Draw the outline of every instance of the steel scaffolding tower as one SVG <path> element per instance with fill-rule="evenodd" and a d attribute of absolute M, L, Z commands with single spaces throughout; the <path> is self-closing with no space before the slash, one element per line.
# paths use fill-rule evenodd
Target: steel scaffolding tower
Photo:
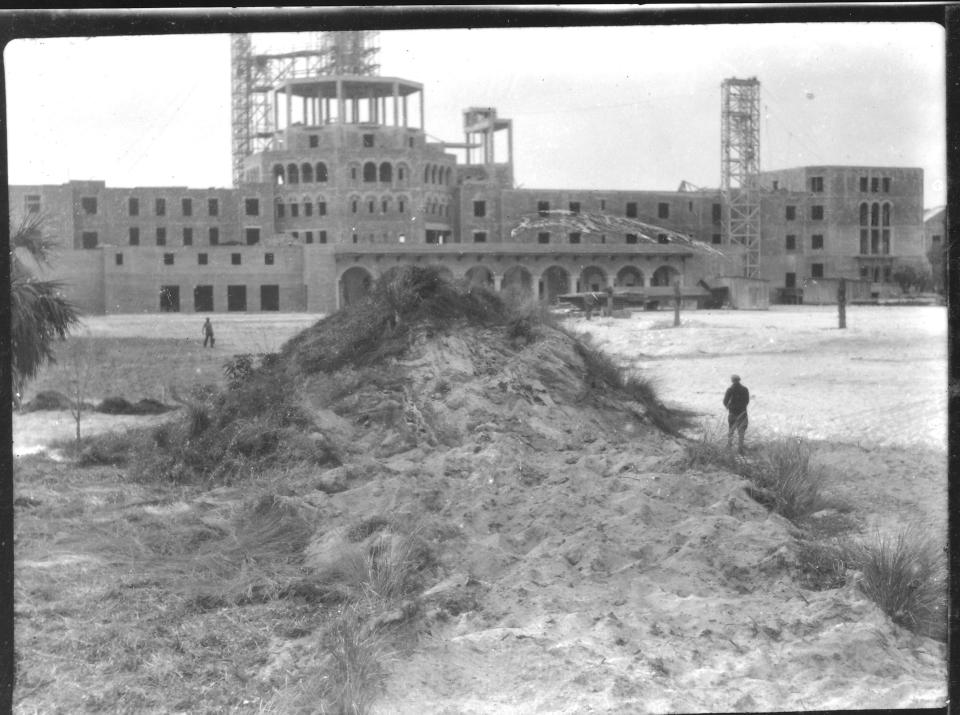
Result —
<path fill-rule="evenodd" d="M 761 220 L 758 176 L 760 169 L 760 119 L 759 82 L 755 77 L 747 79 L 728 78 L 722 84 L 722 189 L 727 208 L 726 231 L 729 244 L 743 246 L 743 275 L 747 277 L 760 277 L 761 248 Z"/>
<path fill-rule="evenodd" d="M 305 33 L 305 43 L 313 47 L 283 53 L 254 54 L 250 34 L 231 34 L 231 109 L 233 179 L 234 187 L 243 181 L 243 164 L 246 157 L 267 148 L 274 133 L 273 118 L 272 91 L 278 82 L 288 78 L 324 75 L 377 75 L 379 67 L 374 60 L 379 48 L 373 43 L 377 33 L 373 31 L 353 31 L 345 32 Z"/>

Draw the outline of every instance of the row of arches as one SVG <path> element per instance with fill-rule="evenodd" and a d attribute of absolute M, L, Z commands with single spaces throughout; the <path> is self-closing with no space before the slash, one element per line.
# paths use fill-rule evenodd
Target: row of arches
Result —
<path fill-rule="evenodd" d="M 404 162 L 392 163 L 388 161 L 377 162 L 369 161 L 363 163 L 355 162 L 347 165 L 347 174 L 351 182 L 406 185 L 410 176 L 410 166 Z M 318 183 L 327 183 L 332 178 L 325 162 L 311 163 L 307 162 L 297 163 L 292 162 L 287 164 L 278 163 L 273 165 L 272 174 L 274 184 L 279 186 Z M 424 167 L 423 184 L 452 185 L 452 168 L 434 164 L 428 164 Z"/>
<path fill-rule="evenodd" d="M 512 266 L 499 275 L 486 266 L 475 265 L 457 274 L 449 266 L 439 266 L 439 271 L 451 280 L 466 280 L 469 284 L 502 291 L 517 291 L 527 293 L 547 302 L 553 302 L 557 296 L 572 292 L 601 291 L 608 286 L 669 287 L 682 275 L 675 266 L 661 265 L 651 273 L 648 282 L 643 271 L 635 265 L 627 265 L 612 273 L 596 265 L 589 265 L 576 272 L 559 265 L 553 265 L 536 274 L 523 265 Z M 368 293 L 375 279 L 374 274 L 365 266 L 351 266 L 341 273 L 338 281 L 341 307 L 357 301 Z"/>
<path fill-rule="evenodd" d="M 427 164 L 424 169 L 424 184 L 450 185 L 452 178 L 452 168 L 433 164 Z"/>

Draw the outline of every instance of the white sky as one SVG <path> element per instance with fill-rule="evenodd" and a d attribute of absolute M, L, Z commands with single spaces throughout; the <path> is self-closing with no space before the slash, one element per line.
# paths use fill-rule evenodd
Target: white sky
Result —
<path fill-rule="evenodd" d="M 427 134 L 448 141 L 462 141 L 462 110 L 470 105 L 495 106 L 500 116 L 514 120 L 515 179 L 527 188 L 676 189 L 682 179 L 709 188 L 720 184 L 720 85 L 724 78 L 757 76 L 761 83 L 763 169 L 815 164 L 898 165 L 925 169 L 925 206 L 945 204 L 945 58 L 943 29 L 937 24 L 896 23 L 716 25 L 381 31 L 379 35 L 381 73 L 424 83 Z M 230 53 L 228 34 L 16 40 L 5 48 L 10 184 L 60 184 L 72 179 L 101 179 L 109 186 L 231 186 Z M 254 35 L 255 49 L 277 44 L 283 38 Z"/>

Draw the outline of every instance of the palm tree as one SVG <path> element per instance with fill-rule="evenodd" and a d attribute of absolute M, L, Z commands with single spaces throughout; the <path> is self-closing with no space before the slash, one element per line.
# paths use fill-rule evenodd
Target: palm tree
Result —
<path fill-rule="evenodd" d="M 73 326 L 79 323 L 79 311 L 61 293 L 62 284 L 57 281 L 39 280 L 29 266 L 19 257 L 16 249 L 24 249 L 39 266 L 46 265 L 54 244 L 42 235 L 44 217 L 40 214 L 27 214 L 15 230 L 11 223 L 10 250 L 10 330 L 11 372 L 14 398 L 19 406 L 25 381 L 34 377 L 43 362 L 54 362 L 53 340 L 65 338 Z"/>

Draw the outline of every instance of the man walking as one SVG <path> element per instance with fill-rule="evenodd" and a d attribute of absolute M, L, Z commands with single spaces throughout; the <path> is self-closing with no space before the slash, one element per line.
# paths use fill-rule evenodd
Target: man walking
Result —
<path fill-rule="evenodd" d="M 209 317 L 207 317 L 203 325 L 202 332 L 204 336 L 204 341 L 203 346 L 206 348 L 209 340 L 210 347 L 213 348 L 215 343 L 214 332 L 212 324 Z"/>
<path fill-rule="evenodd" d="M 731 383 L 724 396 L 723 404 L 728 410 L 728 448 L 732 448 L 732 443 L 734 431 L 738 432 L 738 451 L 741 456 L 744 452 L 744 438 L 748 423 L 747 408 L 749 401 L 749 390 L 741 384 L 739 375 L 731 375 Z"/>

